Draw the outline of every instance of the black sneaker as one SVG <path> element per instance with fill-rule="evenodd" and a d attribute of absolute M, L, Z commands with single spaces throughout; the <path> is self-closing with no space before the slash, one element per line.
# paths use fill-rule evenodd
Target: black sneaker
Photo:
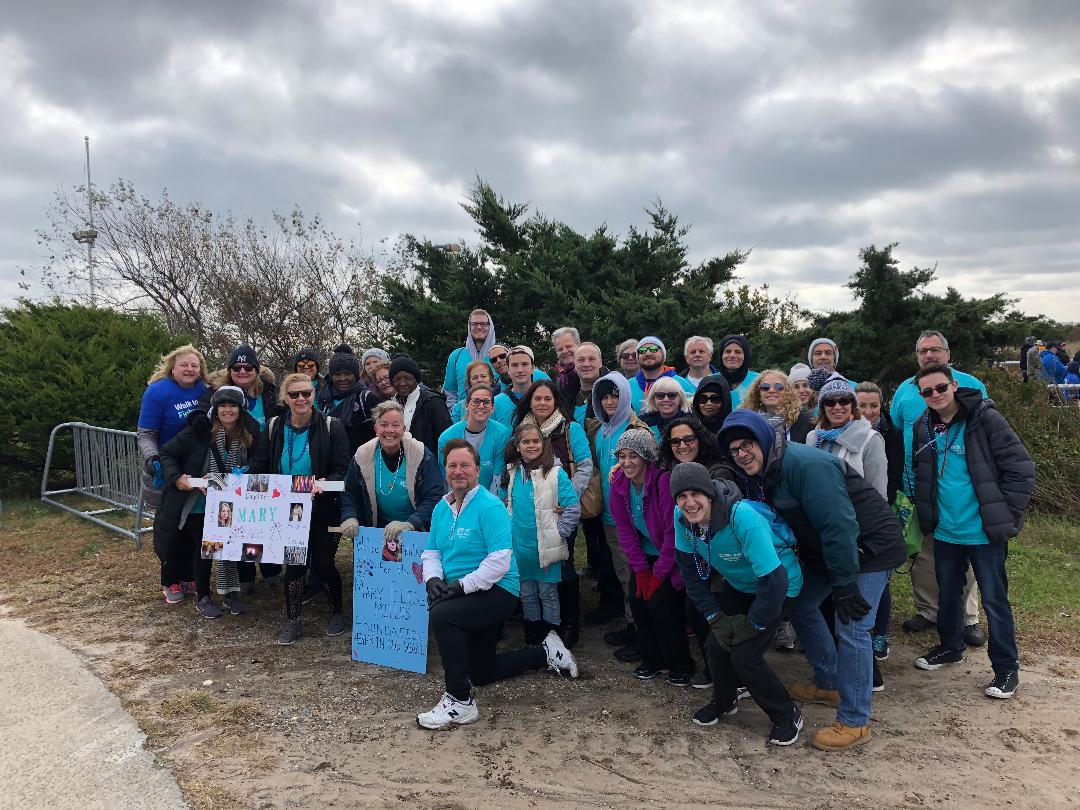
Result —
<path fill-rule="evenodd" d="M 977 623 L 965 627 L 963 636 L 965 645 L 969 647 L 979 648 L 986 644 L 986 634 L 979 624 Z"/>
<path fill-rule="evenodd" d="M 662 673 L 662 670 L 656 669 L 652 669 L 644 665 L 641 665 L 632 672 L 633 676 L 642 681 L 646 681 L 654 679 Z"/>
<path fill-rule="evenodd" d="M 690 687 L 692 675 L 689 673 L 680 673 L 670 672 L 665 679 L 665 682 L 670 685 L 678 687 Z"/>
<path fill-rule="evenodd" d="M 640 661 L 642 657 L 639 646 L 636 642 L 632 642 L 623 646 L 616 650 L 614 654 L 616 659 L 628 663 L 634 663 Z"/>
<path fill-rule="evenodd" d="M 241 597 L 240 592 L 231 592 L 223 596 L 222 603 L 224 608 L 228 610 L 230 614 L 235 616 L 247 614 L 246 606 Z"/>
<path fill-rule="evenodd" d="M 280 632 L 277 639 L 278 644 L 284 646 L 290 646 L 296 643 L 302 632 L 302 626 L 300 620 L 289 620 Z"/>
<path fill-rule="evenodd" d="M 915 616 L 903 622 L 902 627 L 906 632 L 913 633 L 918 633 L 930 630 L 935 627 L 935 622 L 931 621 L 920 614 L 916 614 Z"/>
<path fill-rule="evenodd" d="M 326 632 L 327 636 L 337 636 L 345 633 L 348 628 L 344 617 L 342 613 L 334 613 L 329 616 Z"/>
<path fill-rule="evenodd" d="M 990 685 L 984 690 L 984 694 L 988 697 L 999 699 L 1009 699 L 1014 695 L 1019 685 L 1018 671 L 1008 671 L 996 674 L 994 679 Z"/>
<path fill-rule="evenodd" d="M 804 721 L 798 708 L 794 708 L 793 719 L 783 724 L 774 725 L 767 740 L 769 744 L 780 746 L 790 746 L 797 742 L 799 734 L 803 727 Z"/>
<path fill-rule="evenodd" d="M 628 624 L 624 629 L 613 631 L 604 634 L 604 642 L 611 646 L 620 647 L 637 642 L 637 633 L 635 624 Z"/>
<path fill-rule="evenodd" d="M 964 662 L 964 656 L 962 652 L 955 652 L 949 648 L 939 644 L 914 661 L 915 667 L 924 670 L 931 671 L 936 670 L 946 665 Z"/>
<path fill-rule="evenodd" d="M 606 603 L 602 600 L 597 608 L 584 614 L 585 623 L 591 625 L 602 624 L 624 615 L 624 609 L 622 601 Z"/>
<path fill-rule="evenodd" d="M 877 658 L 873 660 L 873 681 L 872 692 L 883 692 L 885 687 L 884 681 Z"/>
<path fill-rule="evenodd" d="M 711 675 L 708 670 L 704 670 L 694 675 L 690 682 L 690 686 L 697 689 L 711 689 L 713 686 L 713 680 Z"/>
<path fill-rule="evenodd" d="M 725 711 L 721 711 L 714 702 L 710 702 L 697 711 L 692 718 L 693 723 L 700 726 L 711 726 L 717 724 L 718 720 L 723 717 L 730 717 L 736 715 L 738 710 L 737 704 L 732 706 Z"/>

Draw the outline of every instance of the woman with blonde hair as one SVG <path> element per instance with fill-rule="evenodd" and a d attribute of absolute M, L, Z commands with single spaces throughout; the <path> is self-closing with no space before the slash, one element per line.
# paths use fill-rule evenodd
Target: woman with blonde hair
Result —
<path fill-rule="evenodd" d="M 800 444 L 805 443 L 806 435 L 814 428 L 809 415 L 802 407 L 800 397 L 788 377 L 781 370 L 769 369 L 760 373 L 750 386 L 746 396 L 740 407 L 753 410 L 765 416 L 773 426 L 783 425 L 788 439 Z"/>
<path fill-rule="evenodd" d="M 664 427 L 673 420 L 691 415 L 690 403 L 683 388 L 672 377 L 661 377 L 653 383 L 645 397 L 641 413 L 641 419 L 651 430 L 657 443 L 659 444 Z"/>

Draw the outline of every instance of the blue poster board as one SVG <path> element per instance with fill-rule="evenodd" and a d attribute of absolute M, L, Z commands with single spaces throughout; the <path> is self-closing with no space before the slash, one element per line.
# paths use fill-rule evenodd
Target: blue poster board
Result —
<path fill-rule="evenodd" d="M 428 639 L 428 614 L 426 592 L 422 579 L 421 554 L 427 543 L 427 532 L 405 532 L 400 535 L 400 549 L 384 545 L 382 529 L 362 527 L 354 542 L 352 660 L 426 674 Z"/>

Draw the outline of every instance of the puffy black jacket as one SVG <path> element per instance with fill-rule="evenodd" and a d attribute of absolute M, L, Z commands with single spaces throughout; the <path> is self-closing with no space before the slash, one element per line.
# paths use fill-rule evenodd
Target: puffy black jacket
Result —
<path fill-rule="evenodd" d="M 409 433 L 428 448 L 435 457 L 438 453 L 438 440 L 443 431 L 450 427 L 452 423 L 446 403 L 446 396 L 421 384 L 419 396 L 409 429 Z"/>
<path fill-rule="evenodd" d="M 881 433 L 884 439 L 887 461 L 887 499 L 890 504 L 894 503 L 897 491 L 901 488 L 904 471 L 904 455 L 905 451 L 903 435 L 901 431 L 896 429 L 887 411 L 882 409 L 881 416 L 883 423 Z"/>
<path fill-rule="evenodd" d="M 956 395 L 960 408 L 955 418 L 966 420 L 965 441 L 966 464 L 977 500 L 984 531 L 992 543 L 1003 543 L 1017 535 L 1023 526 L 1024 514 L 1034 489 L 1035 467 L 1025 447 L 1007 421 L 997 410 L 992 400 L 985 399 L 979 390 L 959 387 Z M 915 475 L 915 504 L 920 527 L 924 534 L 932 534 L 938 525 L 938 455 L 931 424 L 931 415 L 928 408 L 914 425 L 913 460 Z"/>

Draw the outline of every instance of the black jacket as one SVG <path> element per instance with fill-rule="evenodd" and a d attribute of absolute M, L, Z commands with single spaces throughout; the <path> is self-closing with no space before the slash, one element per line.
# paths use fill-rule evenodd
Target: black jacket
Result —
<path fill-rule="evenodd" d="M 799 416 L 793 425 L 789 429 L 789 440 L 794 443 L 799 444 L 805 444 L 809 432 L 814 429 L 814 425 L 808 410 L 802 409 Z"/>
<path fill-rule="evenodd" d="M 373 422 L 371 411 L 383 400 L 364 383 L 359 381 L 343 394 L 336 390 L 331 382 L 320 386 L 317 395 L 317 406 L 320 412 L 341 421 L 349 440 L 351 454 L 361 445 L 375 437 Z M 341 399 L 336 404 L 334 399 Z"/>
<path fill-rule="evenodd" d="M 446 404 L 445 394 L 433 390 L 421 384 L 419 396 L 409 429 L 409 433 L 416 439 L 422 443 L 437 457 L 438 451 L 438 438 L 452 423 Z"/>
<path fill-rule="evenodd" d="M 882 426 L 881 432 L 885 446 L 887 461 L 887 500 L 892 505 L 895 501 L 897 491 L 901 488 L 904 471 L 904 455 L 905 451 L 903 435 L 901 431 L 896 429 L 887 411 L 883 408 L 881 412 Z"/>
<path fill-rule="evenodd" d="M 984 532 L 992 543 L 1003 543 L 1017 535 L 1023 526 L 1024 514 L 1034 489 L 1035 467 L 1026 449 L 1015 432 L 990 399 L 985 399 L 977 389 L 959 388 L 956 395 L 960 408 L 955 418 L 965 420 L 965 461 L 977 499 Z M 920 527 L 924 534 L 932 534 L 938 525 L 938 457 L 936 443 L 932 441 L 931 413 L 928 408 L 915 424 L 912 462 L 915 473 L 915 501 Z"/>
<path fill-rule="evenodd" d="M 732 411 L 732 403 L 729 383 L 722 374 L 715 374 L 704 378 L 699 382 L 691 404 L 691 411 L 714 436 L 718 436 L 725 419 Z M 699 395 L 706 392 L 720 393 L 723 398 L 721 410 L 714 416 L 710 418 L 704 417 L 700 410 Z"/>
<path fill-rule="evenodd" d="M 327 427 L 328 418 L 314 410 L 309 427 L 309 448 L 313 477 L 331 480 L 344 480 L 351 456 L 346 431 L 339 420 L 331 418 Z M 284 447 L 284 431 L 287 416 L 280 416 L 267 424 L 258 448 L 251 461 L 250 473 L 281 474 L 281 457 Z M 315 498 L 313 509 L 322 519 L 335 523 L 339 522 L 340 510 L 340 498 L 338 493 L 325 493 Z"/>

